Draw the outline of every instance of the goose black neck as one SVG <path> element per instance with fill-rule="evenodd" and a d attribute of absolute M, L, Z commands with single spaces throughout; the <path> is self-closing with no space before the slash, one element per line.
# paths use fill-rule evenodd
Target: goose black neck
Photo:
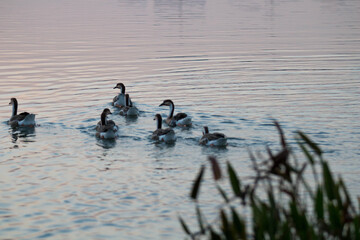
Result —
<path fill-rule="evenodd" d="M 209 130 L 207 126 L 204 126 L 204 134 L 208 134 L 209 132 Z"/>
<path fill-rule="evenodd" d="M 132 107 L 132 103 L 131 102 L 128 94 L 126 94 L 125 103 L 126 106 L 131 107 Z"/>
<path fill-rule="evenodd" d="M 12 102 L 13 108 L 12 116 L 13 116 L 17 115 L 18 105 L 18 103 L 16 99 L 14 98 Z"/>
<path fill-rule="evenodd" d="M 101 124 L 105 126 L 107 122 L 106 119 L 107 116 L 106 113 L 103 112 L 101 115 Z"/>
<path fill-rule="evenodd" d="M 172 118 L 173 116 L 175 107 L 173 103 L 171 101 L 170 106 L 170 111 L 169 118 Z"/>
<path fill-rule="evenodd" d="M 157 117 L 157 129 L 161 129 L 162 127 L 162 119 L 160 115 Z"/>
<path fill-rule="evenodd" d="M 121 93 L 124 94 L 125 94 L 125 86 L 123 84 L 121 87 Z"/>

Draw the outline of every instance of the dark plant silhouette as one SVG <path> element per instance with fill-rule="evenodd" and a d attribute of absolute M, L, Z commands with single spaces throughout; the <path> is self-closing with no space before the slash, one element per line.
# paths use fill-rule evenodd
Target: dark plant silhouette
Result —
<path fill-rule="evenodd" d="M 250 152 L 250 157 L 255 174 L 249 184 L 243 184 L 238 177 L 236 171 L 228 161 L 227 164 L 227 176 L 232 192 L 228 193 L 216 182 L 224 177 L 217 160 L 213 157 L 209 157 L 213 178 L 223 202 L 219 207 L 219 217 L 210 223 L 205 221 L 204 214 L 201 210 L 197 201 L 202 180 L 207 166 L 202 166 L 194 182 L 190 196 L 194 201 L 199 228 L 195 230 L 189 228 L 187 223 L 179 216 L 181 225 L 188 236 L 193 239 L 205 238 L 212 239 L 302 239 L 306 240 L 313 239 L 360 239 L 360 217 L 359 210 L 354 206 L 353 201 L 349 194 L 341 177 L 335 178 L 332 173 L 327 162 L 323 158 L 323 151 L 302 132 L 297 132 L 296 137 L 297 143 L 305 157 L 305 161 L 298 160 L 286 142 L 283 132 L 279 124 L 275 122 L 280 136 L 281 150 L 277 153 L 273 153 L 268 147 L 267 152 L 268 156 L 266 160 L 258 160 Z M 238 208 L 248 208 L 251 213 L 248 221 L 238 213 Z M 309 173 L 305 179 L 306 171 L 309 167 L 314 180 L 309 184 Z"/>

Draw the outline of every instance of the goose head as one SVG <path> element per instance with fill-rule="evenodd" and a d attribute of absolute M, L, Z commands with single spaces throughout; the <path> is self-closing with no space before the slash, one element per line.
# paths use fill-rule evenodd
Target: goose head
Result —
<path fill-rule="evenodd" d="M 110 110 L 107 108 L 105 108 L 102 113 L 102 115 L 108 116 L 106 115 L 112 114 Z"/>
<path fill-rule="evenodd" d="M 107 115 L 112 114 L 110 110 L 107 108 L 105 108 L 102 113 L 101 116 L 101 124 L 103 125 L 107 125 Z"/>
<path fill-rule="evenodd" d="M 116 89 L 116 88 L 120 89 L 122 93 L 125 93 L 125 87 L 123 83 L 117 83 L 117 85 L 112 89 Z"/>
<path fill-rule="evenodd" d="M 172 100 L 168 99 L 166 100 L 164 100 L 162 104 L 158 105 L 161 106 L 174 106 L 174 102 L 173 104 Z"/>
<path fill-rule="evenodd" d="M 153 120 L 155 120 L 160 121 L 158 120 L 162 121 L 162 118 L 160 114 L 156 114 Z"/>
<path fill-rule="evenodd" d="M 157 129 L 161 129 L 162 125 L 162 118 L 160 114 L 156 114 L 153 120 L 156 120 L 157 122 Z"/>
<path fill-rule="evenodd" d="M 12 112 L 12 116 L 18 115 L 17 114 L 18 104 L 18 102 L 16 98 L 11 98 L 9 104 L 10 106 L 11 104 L 13 109 Z"/>
<path fill-rule="evenodd" d="M 203 135 L 210 133 L 209 132 L 208 126 L 204 126 L 203 129 Z"/>
<path fill-rule="evenodd" d="M 16 98 L 11 98 L 9 104 L 9 105 L 16 104 L 18 103 Z"/>

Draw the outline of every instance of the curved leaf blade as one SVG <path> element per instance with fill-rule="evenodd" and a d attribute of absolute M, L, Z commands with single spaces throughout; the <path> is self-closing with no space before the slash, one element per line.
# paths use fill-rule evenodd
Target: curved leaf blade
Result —
<path fill-rule="evenodd" d="M 202 165 L 198 175 L 193 185 L 192 191 L 191 192 L 190 197 L 195 200 L 197 199 L 198 194 L 201 182 L 205 168 L 205 167 L 206 166 Z"/>
<path fill-rule="evenodd" d="M 233 191 L 235 195 L 240 197 L 241 195 L 241 188 L 240 190 L 241 184 L 237 176 L 235 171 L 229 162 L 227 162 L 228 173 L 229 175 L 230 181 Z"/>

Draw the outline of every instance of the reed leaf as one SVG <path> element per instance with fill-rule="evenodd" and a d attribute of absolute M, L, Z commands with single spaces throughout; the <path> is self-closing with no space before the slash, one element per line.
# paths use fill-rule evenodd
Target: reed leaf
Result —
<path fill-rule="evenodd" d="M 215 231 L 210 227 L 210 239 L 213 240 L 222 240 L 221 236 Z"/>
<path fill-rule="evenodd" d="M 210 162 L 212 167 L 213 177 L 216 182 L 218 180 L 221 179 L 222 175 L 220 166 L 219 166 L 218 162 L 215 157 L 211 156 L 210 155 L 208 159 Z"/>
<path fill-rule="evenodd" d="M 239 217 L 235 209 L 231 207 L 232 219 L 234 227 L 234 230 L 237 234 L 239 239 L 247 239 L 246 233 L 246 229 L 244 221 Z"/>
<path fill-rule="evenodd" d="M 232 236 L 232 229 L 230 228 L 230 224 L 227 218 L 225 211 L 222 208 L 220 211 L 220 216 L 222 224 L 222 229 L 223 233 L 227 240 L 228 239 L 233 239 Z"/>
<path fill-rule="evenodd" d="M 276 121 L 274 121 L 274 124 L 278 130 L 280 137 L 281 144 L 283 148 L 286 148 L 286 143 L 284 134 L 281 127 L 280 128 L 280 124 Z"/>
<path fill-rule="evenodd" d="M 315 213 L 317 217 L 317 219 L 322 220 L 324 220 L 324 203 L 323 192 L 321 188 L 318 188 L 314 201 L 315 201 Z"/>
<path fill-rule="evenodd" d="M 200 209 L 198 205 L 196 206 L 196 210 L 198 222 L 200 229 L 201 233 L 204 233 L 205 232 L 205 228 L 204 227 L 202 214 Z"/>
<path fill-rule="evenodd" d="M 216 186 L 221 195 L 226 203 L 229 203 L 229 198 L 227 196 L 226 192 L 218 185 Z"/>
<path fill-rule="evenodd" d="M 321 156 L 322 155 L 322 151 L 318 146 L 318 145 L 308 138 L 305 134 L 300 131 L 298 131 L 298 134 L 301 138 L 303 140 L 315 151 L 317 155 Z"/>
<path fill-rule="evenodd" d="M 276 239 L 288 240 L 292 240 L 293 238 L 291 236 L 291 230 L 289 226 L 288 222 L 284 222 L 281 229 L 281 236 L 278 238 Z"/>
<path fill-rule="evenodd" d="M 198 175 L 195 180 L 193 186 L 190 196 L 192 199 L 196 200 L 198 195 L 199 190 L 203 175 L 203 174 L 205 170 L 205 166 L 203 165 L 202 165 Z"/>
<path fill-rule="evenodd" d="M 241 195 L 241 188 L 240 190 L 241 184 L 237 176 L 235 171 L 229 162 L 227 162 L 228 174 L 229 174 L 230 182 L 233 191 L 236 196 L 240 197 Z"/>
<path fill-rule="evenodd" d="M 329 200 L 331 200 L 335 199 L 335 184 L 332 175 L 330 171 L 327 163 L 325 162 L 323 162 L 322 165 L 323 171 L 323 175 L 324 185 L 327 196 Z"/>
<path fill-rule="evenodd" d="M 336 206 L 330 202 L 327 207 L 329 209 L 327 209 L 329 214 L 329 218 L 331 225 L 333 231 L 338 233 L 339 235 L 341 232 L 342 228 L 340 215 L 341 216 L 339 207 L 337 206 Z"/>
<path fill-rule="evenodd" d="M 360 240 L 360 216 L 358 216 L 354 218 L 354 226 L 353 228 L 354 232 L 353 236 L 354 235 L 356 240 Z"/>
<path fill-rule="evenodd" d="M 186 234 L 187 233 L 189 235 L 191 235 L 191 233 L 187 225 L 181 217 L 180 216 L 178 217 L 182 227 Z"/>
<path fill-rule="evenodd" d="M 312 165 L 314 165 L 315 162 L 313 158 L 309 152 L 306 148 L 302 143 L 298 142 L 298 144 L 302 150 L 305 155 L 307 159 L 310 163 Z"/>

